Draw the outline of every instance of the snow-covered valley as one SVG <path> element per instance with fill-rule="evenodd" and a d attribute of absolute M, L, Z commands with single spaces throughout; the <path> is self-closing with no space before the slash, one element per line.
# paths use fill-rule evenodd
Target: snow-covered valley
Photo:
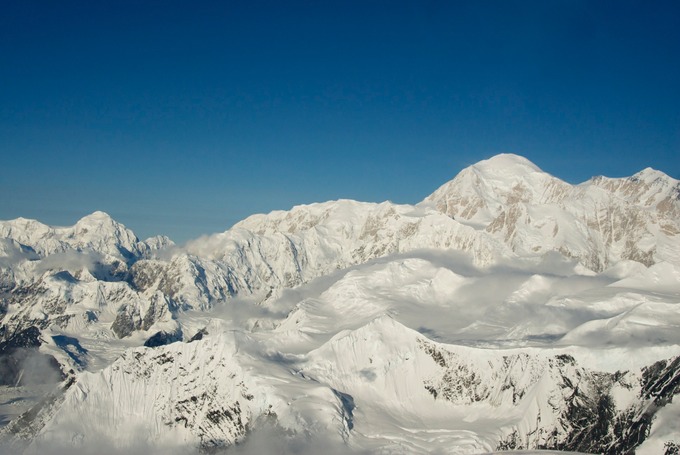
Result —
<path fill-rule="evenodd" d="M 627 179 L 597 177 L 576 186 L 562 181 L 517 155 L 500 155 L 471 166 L 416 205 L 338 200 L 252 216 L 225 231 L 177 246 L 164 236 L 143 240 L 104 213 L 95 212 L 70 227 L 51 227 L 33 220 L 0 221 L 0 372 L 2 376 L 0 448 L 8 453 L 182 453 L 224 451 L 228 453 L 424 453 L 477 454 L 507 450 L 653 454 L 678 453 L 680 422 L 676 395 L 680 390 L 680 182 L 649 168 Z"/>

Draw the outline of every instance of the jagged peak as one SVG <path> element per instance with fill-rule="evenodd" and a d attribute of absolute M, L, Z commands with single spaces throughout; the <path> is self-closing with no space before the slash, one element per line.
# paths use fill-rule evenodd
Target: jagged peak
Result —
<path fill-rule="evenodd" d="M 635 181 L 643 181 L 647 183 L 662 182 L 666 182 L 674 184 L 680 183 L 679 181 L 674 179 L 663 172 L 652 168 L 648 167 L 630 177 L 629 179 Z"/>
<path fill-rule="evenodd" d="M 84 216 L 77 221 L 75 225 L 87 223 L 93 223 L 98 224 L 109 223 L 120 224 L 113 219 L 110 215 L 102 211 L 95 211 L 90 214 Z M 22 217 L 18 217 L 14 219 L 3 221 L 5 223 L 9 223 L 19 225 L 28 225 L 43 226 L 52 229 L 60 229 L 70 227 L 65 225 L 48 225 L 37 219 Z"/>
<path fill-rule="evenodd" d="M 160 249 L 162 248 L 176 246 L 175 242 L 169 237 L 165 235 L 155 235 L 157 236 L 152 236 L 144 240 L 145 244 L 149 245 L 150 248 L 155 249 Z"/>
<path fill-rule="evenodd" d="M 108 241 L 121 242 L 126 249 L 135 248 L 139 240 L 133 232 L 121 223 L 115 220 L 105 212 L 100 211 L 96 211 L 80 219 L 73 227 L 74 234 L 87 242 L 104 242 Z"/>

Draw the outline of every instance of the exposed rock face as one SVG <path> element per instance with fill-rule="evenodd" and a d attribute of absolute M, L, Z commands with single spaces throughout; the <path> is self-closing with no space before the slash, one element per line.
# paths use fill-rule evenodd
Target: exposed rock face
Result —
<path fill-rule="evenodd" d="M 181 341 L 182 337 L 181 332 L 177 332 L 171 333 L 161 331 L 156 333 L 144 342 L 144 346 L 149 347 L 155 347 L 162 346 L 176 342 Z"/>
<path fill-rule="evenodd" d="M 379 406 L 375 399 L 369 400 L 379 413 L 404 412 L 427 421 L 428 413 L 441 412 L 454 418 L 459 413 L 468 416 L 469 426 L 453 426 L 449 432 L 468 431 L 474 427 L 474 415 L 483 408 L 485 418 L 493 419 L 492 415 L 516 417 L 499 418 L 500 432 L 495 435 L 495 450 L 555 450 L 615 454 L 632 453 L 648 436 L 655 414 L 680 393 L 680 357 L 659 361 L 637 370 L 602 371 L 581 365 L 577 352 L 524 350 L 494 351 L 435 343 L 387 318 L 381 318 L 365 327 L 333 340 L 312 354 L 309 362 L 303 370 L 306 374 L 349 395 L 359 407 L 373 394 L 380 394 Z M 424 394 L 443 406 L 435 409 Z"/>
<path fill-rule="evenodd" d="M 173 244 L 167 237 L 152 238 L 145 242 L 140 241 L 131 231 L 102 212 L 96 212 L 78 221 L 73 227 L 50 227 L 33 220 L 20 219 L 0 222 L 1 250 L 5 257 L 0 257 L 0 316 L 2 320 L 0 335 L 26 329 L 33 326 L 45 329 L 52 326 L 68 330 L 76 330 L 82 327 L 108 323 L 117 336 L 128 336 L 133 330 L 147 329 L 157 321 L 170 318 L 164 314 L 171 310 L 171 302 L 165 301 L 165 311 L 159 307 L 164 300 L 153 293 L 143 295 L 127 283 L 133 281 L 131 266 L 136 262 L 147 257 L 157 250 Z M 147 314 L 147 308 L 154 306 L 144 324 L 122 317 L 114 321 L 117 314 Z"/>
<path fill-rule="evenodd" d="M 82 375 L 74 386 L 64 387 L 51 405 L 36 407 L 30 420 L 13 422 L 5 431 L 28 443 L 27 453 L 40 453 L 48 449 L 72 447 L 74 451 L 91 449 L 104 443 L 111 450 L 124 450 L 137 442 L 136 438 L 142 433 L 145 440 L 161 445 L 170 442 L 172 447 L 186 447 L 188 451 L 197 448 L 208 452 L 233 445 L 245 437 L 250 423 L 257 415 L 271 415 L 273 406 L 278 408 L 283 405 L 277 397 L 269 394 L 256 378 L 241 366 L 243 360 L 237 352 L 236 341 L 231 336 L 221 336 L 216 338 L 188 343 L 176 343 L 154 349 L 140 348 L 128 351 L 110 366 L 99 373 Z M 82 419 L 97 414 L 96 418 Z"/>
<path fill-rule="evenodd" d="M 433 406 L 438 406 L 454 419 L 458 412 L 484 403 L 499 415 L 515 415 L 515 424 L 505 425 L 492 442 L 500 447 L 533 447 L 547 440 L 546 447 L 567 446 L 561 441 L 592 441 L 596 435 L 608 435 L 611 419 L 604 423 L 592 417 L 615 416 L 616 406 L 602 398 L 604 391 L 620 386 L 623 390 L 638 390 L 636 373 L 598 373 L 579 366 L 574 357 L 564 354 L 533 354 L 523 351 L 496 353 L 435 343 L 387 319 L 382 318 L 346 336 L 329 342 L 316 352 L 289 365 L 297 374 L 278 377 L 272 369 L 275 380 L 269 381 L 252 369 L 248 354 L 240 354 L 239 341 L 229 336 L 218 336 L 186 344 L 177 343 L 152 349 L 129 350 L 110 367 L 96 374 L 83 376 L 52 405 L 37 409 L 29 427 L 26 422 L 17 422 L 8 430 L 31 440 L 33 449 L 38 452 L 46 444 L 69 444 L 74 439 L 88 448 L 88 442 L 109 434 L 119 434 L 115 447 L 122 451 L 138 429 L 147 432 L 154 441 L 172 439 L 175 444 L 196 445 L 206 450 L 230 446 L 246 437 L 250 426 L 260 417 L 270 416 L 283 428 L 299 431 L 300 417 L 323 422 L 330 416 L 328 430 L 349 436 L 356 424 L 371 416 L 357 413 L 371 394 L 378 413 L 403 412 L 415 415 L 427 422 Z M 665 375 L 676 367 L 653 366 L 654 374 L 643 373 L 643 388 L 647 394 L 657 393 Z M 314 406 L 299 396 L 300 387 L 320 401 Z M 627 422 L 619 427 L 635 432 L 635 427 Z M 585 424 L 591 430 L 586 439 L 582 430 Z M 455 427 L 447 430 L 454 434 L 463 430 Z M 83 420 L 83 413 L 97 418 Z M 513 411 L 528 408 L 523 414 Z M 665 388 L 672 395 L 677 391 Z"/>
<path fill-rule="evenodd" d="M 64 378 L 59 364 L 54 357 L 40 353 L 38 349 L 42 343 L 40 337 L 40 330 L 36 327 L 30 327 L 22 331 L 9 334 L 5 341 L 0 341 L 0 385 L 22 385 L 26 383 L 48 383 Z"/>
<path fill-rule="evenodd" d="M 592 270 L 600 271 L 621 260 L 633 260 L 648 265 L 661 261 L 678 262 L 680 225 L 680 182 L 658 171 L 646 169 L 631 177 L 618 179 L 596 177 L 582 184 L 573 186 L 547 174 L 524 158 L 513 155 L 500 155 L 465 169 L 453 180 L 442 186 L 425 200 L 447 215 L 472 223 L 500 239 L 520 255 L 545 253 L 552 250 L 577 259 Z"/>

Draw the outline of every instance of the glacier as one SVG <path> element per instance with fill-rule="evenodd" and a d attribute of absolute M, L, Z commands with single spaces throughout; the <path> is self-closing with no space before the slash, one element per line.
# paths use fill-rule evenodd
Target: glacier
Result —
<path fill-rule="evenodd" d="M 225 231 L 177 245 L 163 235 L 144 240 L 103 212 L 91 213 L 70 227 L 54 227 L 23 218 L 0 222 L 0 451 L 15 453 L 123 453 L 270 453 L 437 453 L 468 454 L 545 451 L 591 453 L 677 453 L 680 441 L 676 396 L 680 384 L 680 181 L 648 168 L 628 178 L 596 177 L 575 186 L 548 174 L 523 157 L 505 153 L 470 166 L 415 205 L 337 200 L 251 216 Z"/>

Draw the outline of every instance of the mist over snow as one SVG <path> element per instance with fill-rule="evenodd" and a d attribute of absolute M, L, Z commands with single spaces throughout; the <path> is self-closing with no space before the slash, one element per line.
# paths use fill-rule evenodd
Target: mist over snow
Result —
<path fill-rule="evenodd" d="M 0 222 L 0 358 L 4 380 L 0 392 L 0 452 L 29 454 L 106 453 L 254 453 L 419 453 L 474 454 L 521 450 L 525 453 L 662 453 L 680 442 L 676 400 L 680 384 L 680 182 L 650 169 L 626 178 L 597 177 L 576 186 L 557 179 L 524 158 L 506 153 L 470 166 L 416 205 L 340 200 L 296 206 L 290 210 L 253 215 L 228 230 L 176 245 L 163 236 L 144 240 L 106 214 L 98 211 L 69 227 L 52 227 L 26 218 Z"/>

